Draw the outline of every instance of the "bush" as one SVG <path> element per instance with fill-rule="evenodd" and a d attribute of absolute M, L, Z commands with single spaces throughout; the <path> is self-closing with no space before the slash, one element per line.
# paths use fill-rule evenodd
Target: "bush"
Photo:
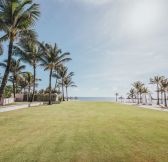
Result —
<path fill-rule="evenodd" d="M 13 89 L 11 85 L 7 85 L 5 88 L 4 93 L 4 98 L 10 98 L 12 96 L 13 90 Z"/>

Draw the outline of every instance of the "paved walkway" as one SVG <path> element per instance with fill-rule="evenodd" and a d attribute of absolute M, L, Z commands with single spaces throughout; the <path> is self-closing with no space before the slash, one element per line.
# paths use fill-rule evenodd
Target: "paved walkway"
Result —
<path fill-rule="evenodd" d="M 166 108 L 162 108 L 158 106 L 152 106 L 148 105 L 150 106 L 146 105 L 141 105 L 137 107 L 142 108 L 143 108 L 155 110 L 160 111 L 164 111 L 168 112 L 168 109 Z"/>
<path fill-rule="evenodd" d="M 138 108 L 142 108 L 154 110 L 160 111 L 164 111 L 168 112 L 168 108 L 161 108 L 160 106 L 154 105 L 138 105 L 134 103 L 124 103 L 124 104 L 137 106 Z"/>
<path fill-rule="evenodd" d="M 29 108 L 29 107 L 43 105 L 43 103 L 41 102 L 36 102 L 38 103 L 33 103 L 29 105 L 30 104 L 22 104 L 16 105 L 6 106 L 2 108 L 0 108 L 0 113 L 11 111 L 12 111 L 25 108 Z"/>

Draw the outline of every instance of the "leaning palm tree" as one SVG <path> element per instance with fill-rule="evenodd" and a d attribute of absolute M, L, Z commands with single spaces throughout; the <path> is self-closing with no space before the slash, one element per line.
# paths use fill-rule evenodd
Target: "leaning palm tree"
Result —
<path fill-rule="evenodd" d="M 64 85 L 66 90 L 66 98 L 68 102 L 68 88 L 71 87 L 77 87 L 73 81 L 72 82 L 72 77 L 67 77 L 69 76 L 65 77 L 64 81 Z"/>
<path fill-rule="evenodd" d="M 137 96 L 138 102 L 138 104 L 142 102 L 142 95 L 144 84 L 142 82 L 138 81 L 134 83 L 133 84 L 134 89 L 135 88 Z"/>
<path fill-rule="evenodd" d="M 20 39 L 21 38 L 28 41 L 28 40 L 35 39 L 36 35 L 34 31 L 31 29 L 40 15 L 39 6 L 38 4 L 33 3 L 33 0 L 1 0 L 0 3 L 0 31 L 4 33 L 4 35 L 0 38 L 0 42 L 9 41 L 8 50 L 8 58 L 7 65 L 2 81 L 0 89 L 0 99 L 2 98 L 4 90 L 5 87 L 7 82 L 10 70 L 12 56 L 13 54 L 13 49 L 14 43 Z"/>
<path fill-rule="evenodd" d="M 62 53 L 60 49 L 58 48 L 56 44 L 54 46 L 47 44 L 46 44 L 42 45 L 42 46 L 44 54 L 41 61 L 41 66 L 43 66 L 45 71 L 48 70 L 49 72 L 49 105 L 51 105 L 51 89 L 52 91 L 51 83 L 52 85 L 51 81 L 52 81 L 53 70 L 57 68 L 55 67 L 58 67 L 63 63 L 68 61 L 72 59 L 70 58 L 69 57 L 70 53 Z"/>
<path fill-rule="evenodd" d="M 34 97 L 36 84 L 36 70 L 39 62 L 40 62 L 42 55 L 42 50 L 38 43 L 39 42 L 33 42 L 35 41 L 30 42 L 26 42 L 21 40 L 18 45 L 19 46 L 15 46 L 15 48 L 14 52 L 17 53 L 15 54 L 20 56 L 22 61 L 25 62 L 29 63 L 33 68 L 33 77 L 34 75 L 33 82 L 33 91 L 31 99 L 31 103 L 32 102 L 34 101 Z"/>
<path fill-rule="evenodd" d="M 166 94 L 168 90 L 168 79 L 165 79 L 161 81 L 160 84 L 162 88 L 164 95 L 164 99 L 165 107 L 167 107 L 167 95 Z"/>
<path fill-rule="evenodd" d="M 160 103 L 160 97 L 159 93 L 160 85 L 161 81 L 165 79 L 164 78 L 163 76 L 155 76 L 155 77 L 150 79 L 150 84 L 156 84 L 157 88 L 156 92 L 157 90 L 157 105 L 161 104 Z"/>
<path fill-rule="evenodd" d="M 10 71 L 10 72 L 12 75 L 9 79 L 9 81 L 11 81 L 13 85 L 13 89 L 14 99 L 16 96 L 17 84 L 20 77 L 21 71 L 25 69 L 25 65 L 21 65 L 21 61 L 20 59 L 16 60 L 12 58 L 11 62 Z M 1 66 L 5 68 L 7 67 L 7 62 L 9 61 L 5 60 L 4 63 L 0 63 L 0 67 Z"/>

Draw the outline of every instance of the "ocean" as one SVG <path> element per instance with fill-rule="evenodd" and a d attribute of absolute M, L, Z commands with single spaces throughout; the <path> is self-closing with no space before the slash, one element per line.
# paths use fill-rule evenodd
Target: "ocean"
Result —
<path fill-rule="evenodd" d="M 115 102 L 115 98 L 113 97 L 79 97 L 77 98 L 81 101 L 85 101 L 94 102 L 94 101 L 99 102 Z"/>

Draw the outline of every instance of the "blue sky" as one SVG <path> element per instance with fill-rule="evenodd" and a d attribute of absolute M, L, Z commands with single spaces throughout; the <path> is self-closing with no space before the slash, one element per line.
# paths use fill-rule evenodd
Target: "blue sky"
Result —
<path fill-rule="evenodd" d="M 159 74 L 168 76 L 168 62 L 167 64 L 168 56 L 168 1 L 166 0 L 51 0 L 45 1 L 36 0 L 41 6 L 41 17 L 36 27 L 40 40 L 51 43 L 57 43 L 62 50 L 70 52 L 73 61 L 68 64 L 70 70 L 75 72 L 74 80 L 79 87 L 70 90 L 70 96 L 91 96 L 100 97 L 114 96 L 115 91 L 125 96 L 133 81 L 140 80 L 148 84 L 150 76 L 151 77 Z M 38 88 L 47 87 L 48 85 L 48 74 L 40 68 L 38 70 L 38 76 L 43 79 Z"/>

